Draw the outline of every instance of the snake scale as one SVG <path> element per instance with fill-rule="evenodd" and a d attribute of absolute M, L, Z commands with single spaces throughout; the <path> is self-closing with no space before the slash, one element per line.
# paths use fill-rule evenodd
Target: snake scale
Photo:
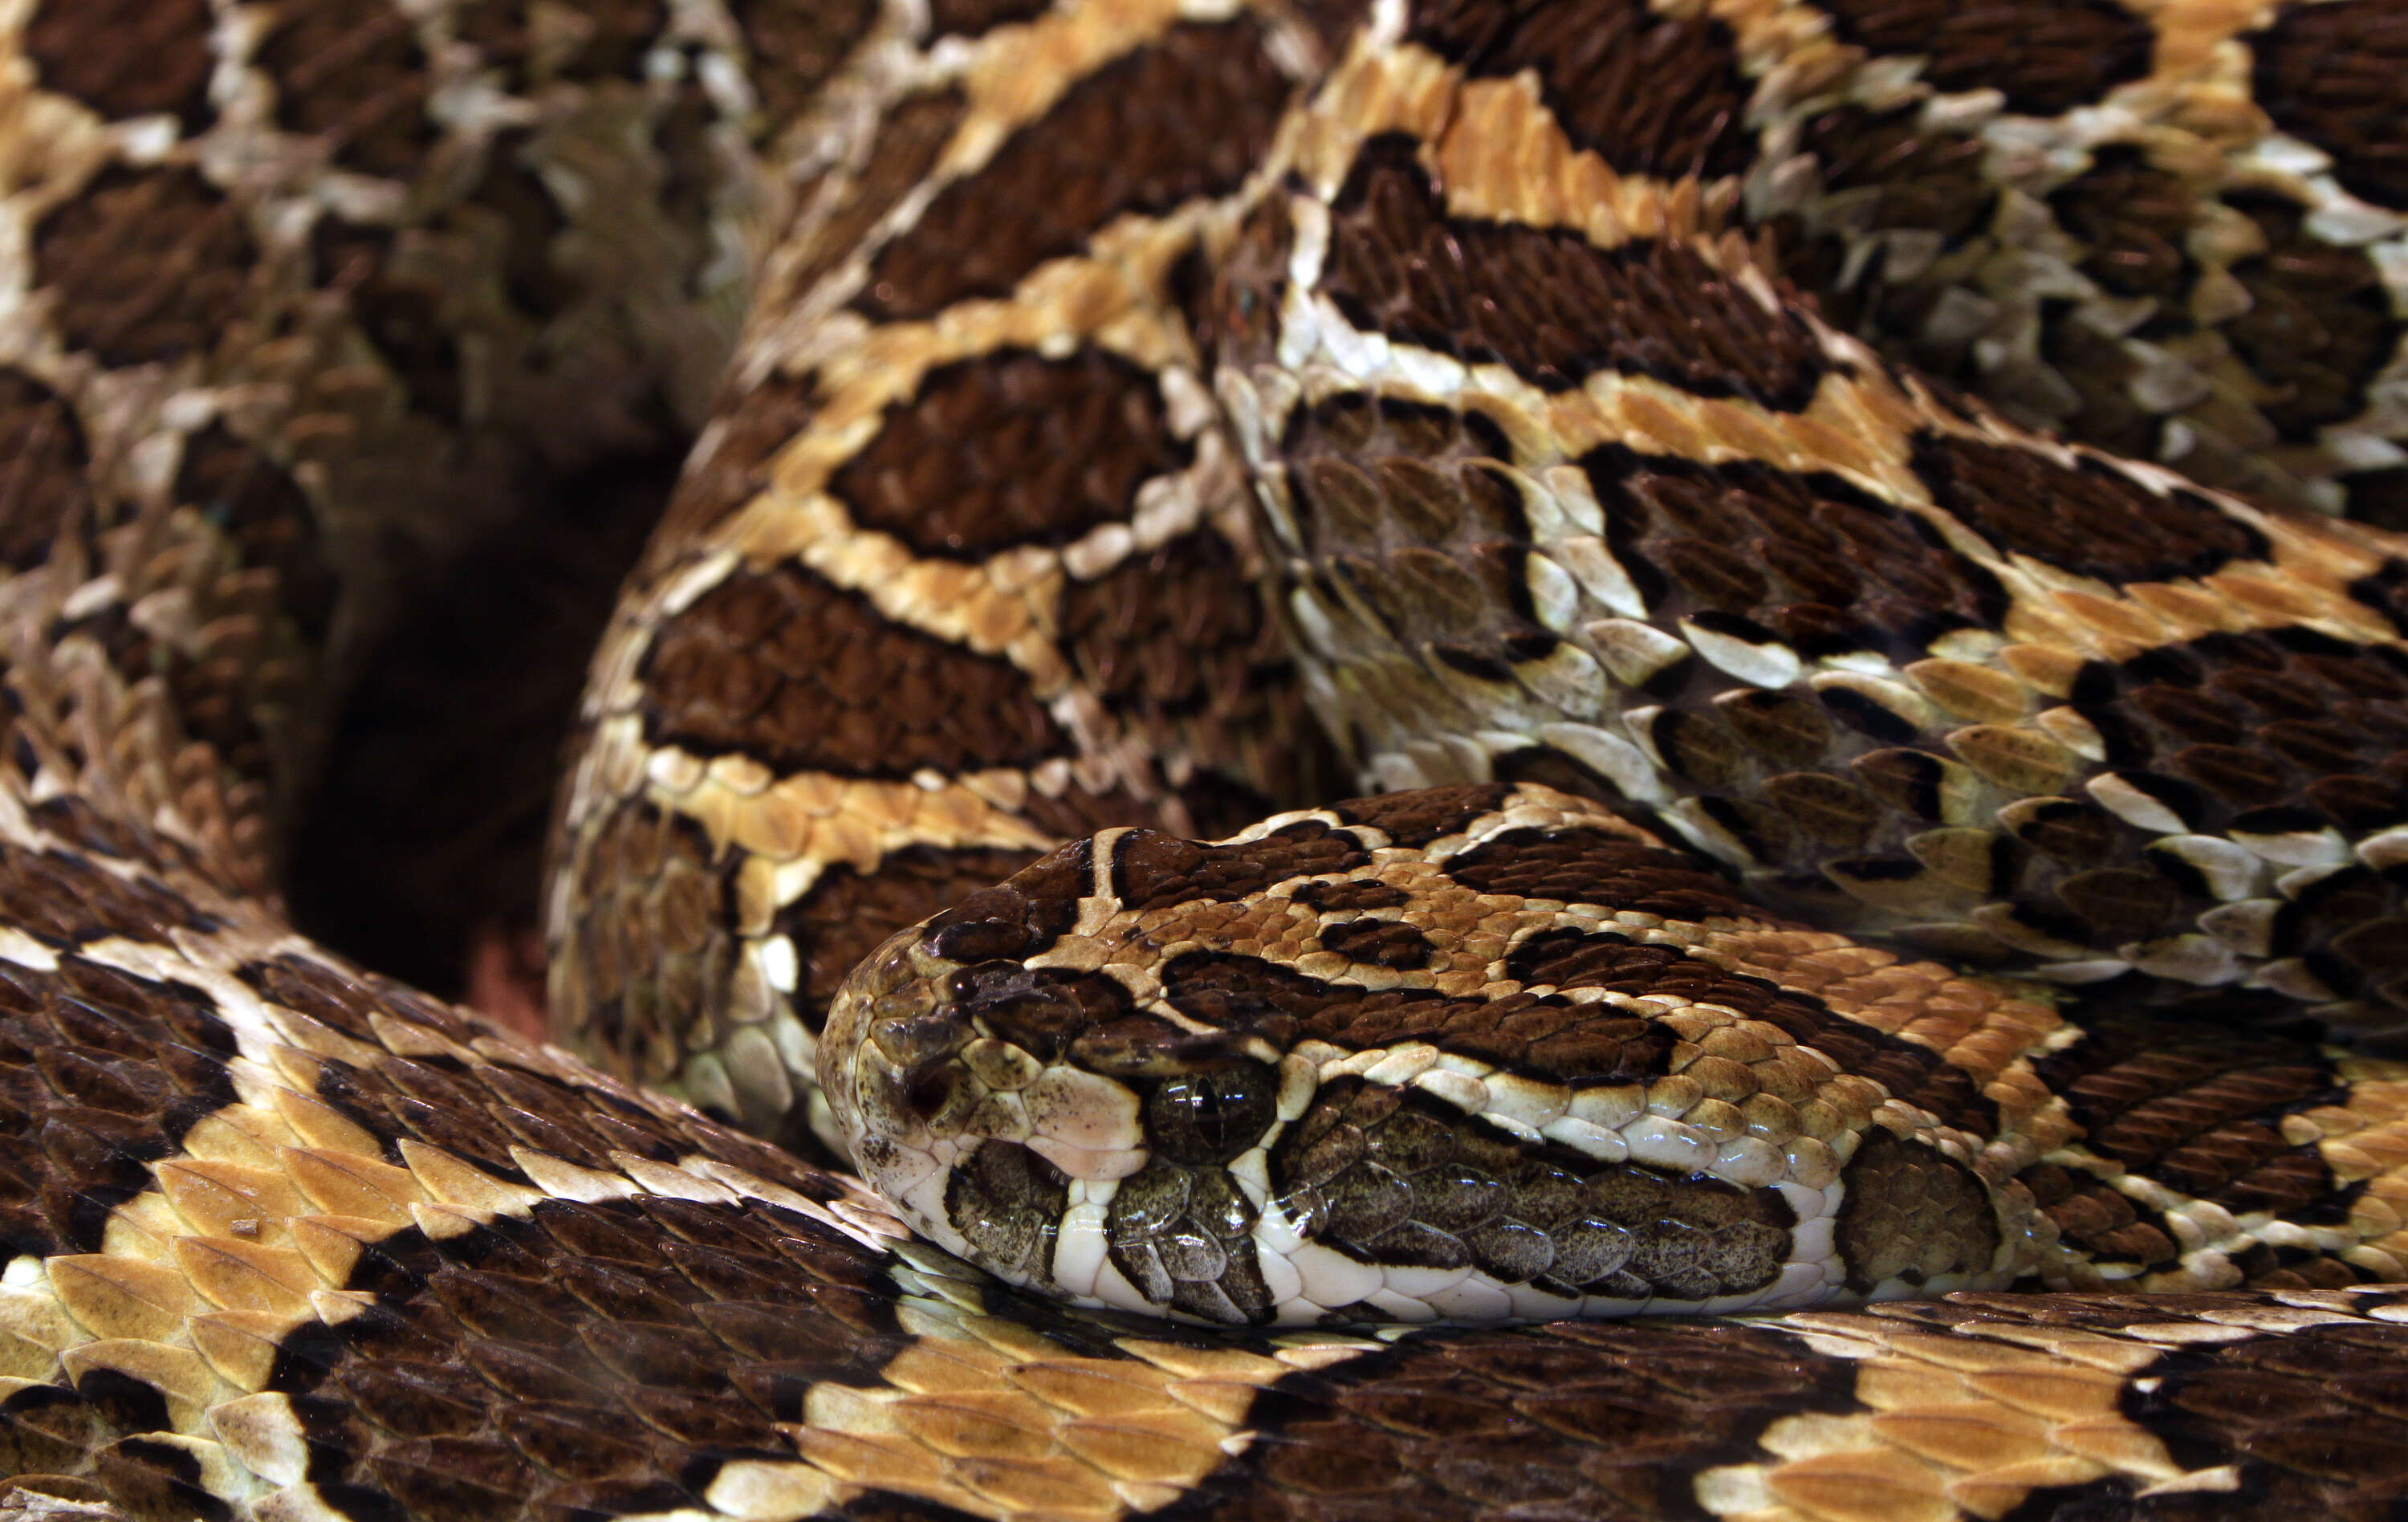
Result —
<path fill-rule="evenodd" d="M 2408 1515 L 2408 7 L 2358 0 L 7 0 L 0 40 L 0 1514 L 178 1519 L 1432 1517 L 1870 1522 Z M 612 460 L 695 438 L 689 465 L 595 654 L 554 825 L 550 1012 L 572 1056 L 364 969 L 290 928 L 279 862 L 366 650 L 530 501 L 580 499 Z"/>

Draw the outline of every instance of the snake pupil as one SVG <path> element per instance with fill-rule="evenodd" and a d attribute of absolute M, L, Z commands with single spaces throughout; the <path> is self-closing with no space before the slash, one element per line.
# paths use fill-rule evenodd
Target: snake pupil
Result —
<path fill-rule="evenodd" d="M 1275 1078 L 1268 1068 L 1250 1062 L 1169 1078 L 1157 1086 L 1148 1107 L 1149 1136 L 1157 1152 L 1175 1161 L 1195 1165 L 1219 1164 L 1237 1156 L 1258 1140 L 1274 1113 Z"/>

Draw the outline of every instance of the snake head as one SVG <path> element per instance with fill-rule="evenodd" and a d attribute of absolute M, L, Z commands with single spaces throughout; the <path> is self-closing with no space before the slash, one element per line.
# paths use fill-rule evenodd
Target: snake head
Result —
<path fill-rule="evenodd" d="M 1082 1302 L 1218 1323 L 1543 1319 L 1681 1306 L 1711 1312 L 1998 1281 L 2015 1256 L 2015 1205 L 1961 1163 L 1999 1117 L 1949 1063 L 1781 980 L 1783 965 L 1807 954 L 1858 955 L 1759 917 L 1724 884 L 1616 816 L 1541 788 L 1523 787 L 1436 838 L 1407 840 L 1354 805 L 1274 819 L 1216 845 L 1122 829 L 1078 843 L 884 945 L 838 994 L 820 1052 L 820 1076 L 865 1176 L 930 1239 L 1011 1281 Z M 1879 1046 L 1881 1084 L 1850 1070 Z M 1882 988 L 1927 976 L 1899 968 Z"/>
<path fill-rule="evenodd" d="M 1256 1033 L 1195 1029 L 1140 1008 L 1129 984 L 1107 970 L 992 957 L 963 963 L 939 950 L 994 949 L 1010 939 L 1002 929 L 960 933 L 960 918 L 896 935 L 838 993 L 821 1046 L 821 1080 L 845 1141 L 867 1178 L 925 1235 L 1008 1279 L 1073 1298 L 1225 1322 L 1268 1320 L 1268 1287 L 1232 1260 L 1227 1240 L 1245 1238 L 1257 1223 L 1268 1142 L 1310 1098 L 1313 1075 Z M 1108 1294 L 1095 1293 L 1116 1238 L 1131 1266 L 1112 1271 Z M 986 913 L 1016 910 L 1009 900 L 987 900 Z"/>

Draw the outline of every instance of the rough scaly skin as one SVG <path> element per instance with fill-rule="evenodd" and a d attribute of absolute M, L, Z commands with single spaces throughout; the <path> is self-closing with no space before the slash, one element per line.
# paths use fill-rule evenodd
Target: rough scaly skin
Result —
<path fill-rule="evenodd" d="M 1226 345 L 1209 289 L 1291 86 L 1336 57 L 1355 19 L 1336 7 L 1273 15 L 939 6 L 877 15 L 772 6 L 41 3 L 7 11 L 7 262 L 6 743 L 0 750 L 0 1072 L 6 1077 L 0 1431 L 14 1488 L 139 1515 L 311 1516 L 1390 1515 L 1839 1516 L 2383 1515 L 2398 1492 L 2393 1295 L 2326 1284 L 2312 1222 L 2238 1294 L 1986 1296 L 1840 1314 L 1415 1335 L 1211 1333 L 1049 1307 L 908 1238 L 858 1187 L 345 964 L 285 929 L 265 884 L 324 681 L 409 587 L 394 535 L 437 560 L 545 474 L 703 408 L 758 250 L 763 298 L 691 479 L 605 657 L 572 824 L 621 824 L 564 902 L 619 978 L 594 1005 L 788 1016 L 834 986 L 865 902 L 897 926 L 1063 836 L 1145 819 L 1207 831 L 1245 812 L 1201 768 L 1278 793 L 1311 780 L 1264 722 L 1283 660 L 1268 623 L 1222 593 L 1256 557 L 1187 314 Z M 1631 108 L 1673 172 L 1739 175 L 1773 243 L 1839 266 L 1863 318 L 2129 452 L 2233 461 L 2251 489 L 2384 502 L 2395 427 L 2378 395 L 2398 336 L 2381 298 L 2383 224 L 2338 199 L 2386 194 L 2378 123 L 2390 10 L 2360 2 L 2248 15 L 2168 10 L 2151 29 L 2101 7 L 2035 7 L 2011 48 L 1916 17 L 1842 13 L 1827 43 L 1807 8 L 1537 13 L 1532 37 L 1670 25 L 1652 48 L 1541 51 L 1651 89 L 1567 92 Z M 2145 1173 L 2256 1157 L 2385 1232 L 2396 1082 L 2388 1070 L 2152 1042 L 2059 1082 Z M 847 771 L 854 757 L 660 764 L 611 738 L 630 714 L 698 742 L 753 722 L 771 695 L 648 654 L 665 612 L 709 610 L 696 644 L 762 649 L 738 591 L 859 641 L 887 663 L 838 674 L 812 717 L 871 710 L 968 782 Z M 1942 102 L 1940 148 L 1900 168 L 1881 139 L 1927 86 L 2152 151 L 2056 173 L 2009 122 L 1993 181 L 1950 146 L 1989 106 Z M 2059 1213 L 2137 1254 L 2198 1213 L 2067 1177 Z M 1914 190 L 1878 204 L 1799 197 L 1787 131 L 1835 182 L 1882 162 Z M 988 494 L 908 480 L 930 438 L 956 440 Z M 848 522 L 832 538 L 768 510 L 841 481 Z M 2139 315 L 2124 280 L 2172 266 L 2206 296 Z M 1951 224 L 1922 284 L 1897 227 L 1926 211 Z M 1485 31 L 1484 79 L 1511 81 L 1519 30 Z M 1011 491 L 1066 458 L 1096 467 L 1075 490 Z M 920 546 L 930 496 L 978 510 Z M 2299 150 L 2248 157 L 2263 128 L 2244 87 Z M 1880 239 L 1894 303 L 1847 256 Z M 1785 126 L 1749 103 L 1837 97 Z M 718 1104 L 707 1066 L 649 1064 Z M 2142 122 L 2068 109 L 2117 90 Z M 1203 232 L 1210 259 L 1182 265 L 1180 223 Z M 1086 630 L 1061 658 L 1022 636 Z M 2203 75 L 2204 107 L 2154 81 Z M 1506 156 L 1467 116 L 1464 148 Z"/>

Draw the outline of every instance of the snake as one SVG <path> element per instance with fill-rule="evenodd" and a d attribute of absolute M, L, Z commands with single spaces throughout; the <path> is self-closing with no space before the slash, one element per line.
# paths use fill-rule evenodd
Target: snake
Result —
<path fill-rule="evenodd" d="M 11 0 L 0 19 L 0 1514 L 156 1519 L 1440 1517 L 1879 1521 L 2403 1515 L 2408 1496 L 2408 7 L 2381 0 Z M 377 642 L 530 514 L 586 533 L 629 456 L 691 448 L 586 670 L 551 824 L 546 1043 L 373 969 L 294 929 L 292 841 Z"/>

